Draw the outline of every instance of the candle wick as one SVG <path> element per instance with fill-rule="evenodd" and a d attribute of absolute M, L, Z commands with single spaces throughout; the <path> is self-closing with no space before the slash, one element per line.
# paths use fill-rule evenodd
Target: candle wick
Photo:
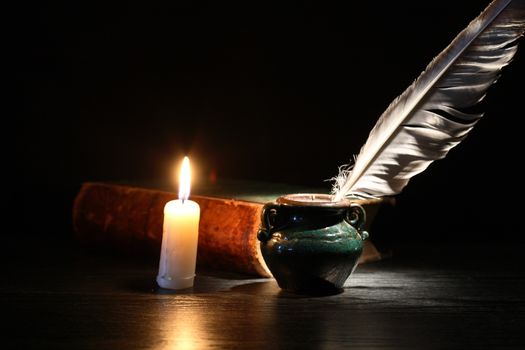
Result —
<path fill-rule="evenodd" d="M 183 198 L 185 197 L 181 198 L 182 205 L 184 205 L 185 198 Z"/>

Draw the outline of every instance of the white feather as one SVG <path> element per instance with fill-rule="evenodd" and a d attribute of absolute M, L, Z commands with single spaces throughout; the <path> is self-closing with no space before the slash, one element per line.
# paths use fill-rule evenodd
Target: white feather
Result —
<path fill-rule="evenodd" d="M 522 36 L 525 29 L 525 0 L 495 0 L 454 39 L 449 46 L 436 57 L 419 77 L 405 92 L 395 99 L 380 117 L 361 150 L 351 171 L 340 171 L 334 185 L 334 200 L 339 200 L 346 196 L 361 194 L 377 196 L 393 195 L 399 193 L 413 176 L 425 170 L 432 161 L 445 157 L 449 150 L 463 140 L 482 115 L 469 113 L 461 111 L 475 105 L 483 99 L 487 90 L 497 79 L 502 68 L 510 62 L 517 49 L 517 40 Z"/>

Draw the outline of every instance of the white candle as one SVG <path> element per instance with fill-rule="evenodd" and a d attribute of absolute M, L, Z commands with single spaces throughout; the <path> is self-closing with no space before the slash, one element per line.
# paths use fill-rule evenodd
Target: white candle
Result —
<path fill-rule="evenodd" d="M 164 212 L 163 233 L 159 267 L 159 272 L 157 278 L 157 282 L 160 287 L 168 289 L 185 289 L 193 286 L 195 273 L 197 249 L 200 208 L 196 202 L 188 200 L 190 189 L 190 176 L 189 159 L 185 156 L 183 163 L 180 176 L 179 189 L 179 199 L 170 201 L 164 206 Z"/>

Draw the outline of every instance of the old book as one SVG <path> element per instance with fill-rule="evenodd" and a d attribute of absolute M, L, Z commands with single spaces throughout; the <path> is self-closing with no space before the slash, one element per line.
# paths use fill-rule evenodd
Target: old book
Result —
<path fill-rule="evenodd" d="M 160 190 L 106 183 L 84 183 L 74 201 L 73 214 L 74 229 L 79 240 L 84 243 L 94 247 L 113 247 L 117 249 L 144 254 L 159 254 L 162 235 L 163 211 L 165 203 L 177 197 L 174 193 Z M 289 193 L 287 188 L 277 189 L 275 194 L 269 194 L 256 186 L 250 185 L 250 191 L 241 193 L 234 198 L 224 195 L 225 191 L 208 191 L 211 195 L 192 195 L 191 199 L 197 202 L 201 208 L 197 263 L 201 266 L 252 275 L 269 277 L 270 273 L 264 262 L 259 249 L 259 243 L 256 236 L 260 221 L 260 213 L 265 202 L 275 199 L 279 195 Z M 373 245 L 367 240 L 360 262 L 380 259 L 380 255 Z M 370 217 L 376 204 L 365 203 Z"/>

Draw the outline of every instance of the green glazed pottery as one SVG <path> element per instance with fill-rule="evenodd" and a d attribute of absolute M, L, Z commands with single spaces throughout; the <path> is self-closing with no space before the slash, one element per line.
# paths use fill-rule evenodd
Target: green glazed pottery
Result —
<path fill-rule="evenodd" d="M 359 205 L 347 199 L 333 203 L 331 195 L 321 194 L 290 194 L 278 198 L 275 202 L 267 203 L 263 208 L 261 216 L 261 226 L 258 233 L 262 255 L 268 267 L 281 288 L 292 293 L 309 294 L 336 293 L 341 291 L 345 282 L 354 270 L 363 248 L 363 241 L 368 238 L 368 233 L 362 229 L 366 219 L 365 210 Z"/>

